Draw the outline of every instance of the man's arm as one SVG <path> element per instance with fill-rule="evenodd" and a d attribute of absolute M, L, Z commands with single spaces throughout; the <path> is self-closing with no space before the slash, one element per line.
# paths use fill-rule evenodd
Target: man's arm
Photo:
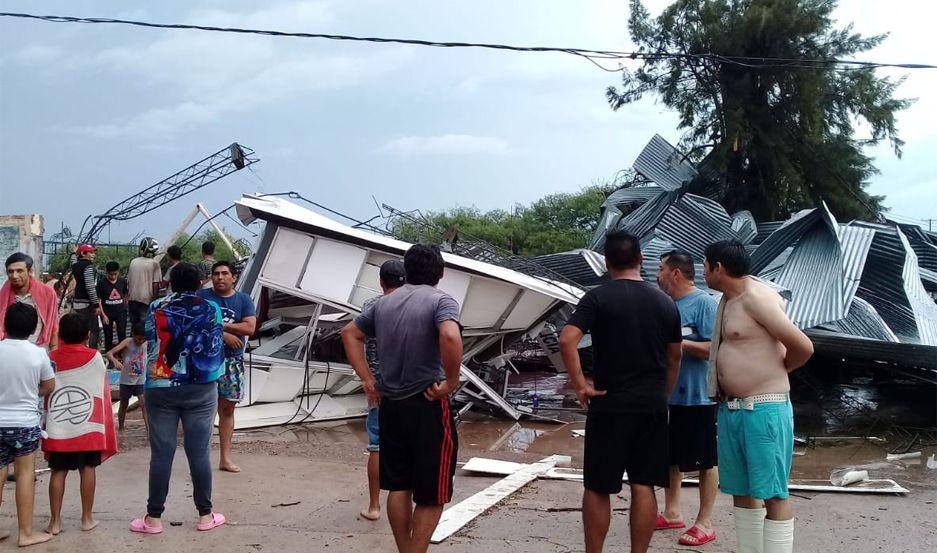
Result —
<path fill-rule="evenodd" d="M 761 325 L 786 348 L 785 363 L 786 371 L 791 372 L 804 365 L 810 358 L 815 350 L 809 338 L 795 325 L 788 318 L 779 300 L 773 292 L 770 294 L 760 293 L 748 295 L 743 306 L 752 318 Z"/>
<path fill-rule="evenodd" d="M 42 397 L 46 397 L 54 391 L 55 385 L 55 378 L 45 380 L 41 380 L 39 384 L 39 395 Z"/>
<path fill-rule="evenodd" d="M 707 341 L 703 342 L 687 340 L 682 340 L 682 351 L 699 359 L 708 360 L 710 353 L 711 342 Z"/>
<path fill-rule="evenodd" d="M 366 335 L 357 325 L 354 321 L 350 322 L 342 329 L 341 336 L 346 355 L 352 367 L 356 374 L 362 382 L 364 390 L 368 398 L 370 403 L 379 404 L 380 396 L 376 386 L 376 381 L 370 370 L 365 357 L 365 343 Z"/>
<path fill-rule="evenodd" d="M 566 367 L 568 376 L 573 389 L 577 390 L 583 388 L 586 384 L 581 365 L 580 358 L 578 352 L 578 345 L 584 335 L 583 331 L 576 326 L 568 324 L 562 329 L 559 340 L 561 356 Z"/>
<path fill-rule="evenodd" d="M 236 323 L 224 323 L 223 328 L 224 332 L 232 334 L 241 337 L 249 337 L 254 334 L 256 326 L 256 316 L 248 316 L 241 319 L 241 321 Z"/>
<path fill-rule="evenodd" d="M 453 320 L 448 320 L 441 323 L 439 327 L 439 338 L 441 358 L 446 379 L 450 393 L 456 390 L 459 384 L 463 347 L 462 339 L 459 324 Z"/>
<path fill-rule="evenodd" d="M 670 397 L 678 379 L 682 356 L 682 346 L 681 342 L 668 343 L 667 350 L 667 364 L 666 393 L 668 398 Z"/>
<path fill-rule="evenodd" d="M 560 334 L 560 349 L 562 358 L 567 369 L 571 385 L 576 392 L 577 398 L 583 408 L 588 410 L 590 398 L 605 395 L 606 391 L 598 391 L 586 381 L 582 371 L 578 350 L 578 346 L 584 334 L 581 328 L 572 324 L 566 324 Z"/>

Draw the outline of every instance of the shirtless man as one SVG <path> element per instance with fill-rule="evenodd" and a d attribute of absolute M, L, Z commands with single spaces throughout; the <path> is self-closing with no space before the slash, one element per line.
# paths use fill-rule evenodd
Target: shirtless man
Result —
<path fill-rule="evenodd" d="M 709 287 L 724 293 L 713 338 L 713 353 L 718 381 L 718 465 L 720 469 L 720 490 L 734 496 L 734 511 L 739 553 L 787 553 L 793 551 L 793 514 L 788 492 L 788 484 L 793 452 L 793 413 L 789 398 L 789 373 L 805 364 L 813 353 L 812 342 L 787 318 L 782 298 L 768 286 L 749 276 L 750 259 L 742 244 L 735 241 L 721 241 L 709 245 L 705 252 L 705 277 Z"/>

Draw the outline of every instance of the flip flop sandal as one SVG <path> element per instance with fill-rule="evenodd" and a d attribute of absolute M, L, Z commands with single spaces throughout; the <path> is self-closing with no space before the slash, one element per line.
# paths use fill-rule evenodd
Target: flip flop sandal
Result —
<path fill-rule="evenodd" d="M 142 517 L 131 520 L 130 527 L 131 532 L 147 534 L 157 534 L 162 533 L 163 529 L 162 526 L 151 526 L 146 523 L 145 517 Z"/>
<path fill-rule="evenodd" d="M 705 534 L 698 526 L 694 526 L 684 533 L 678 541 L 679 545 L 696 546 L 700 546 L 713 541 L 716 539 L 716 532 L 714 531 L 710 534 Z"/>
<path fill-rule="evenodd" d="M 684 521 L 670 521 L 665 518 L 662 514 L 658 513 L 655 525 L 655 530 L 659 530 L 676 529 L 684 528 L 686 525 Z"/>
<path fill-rule="evenodd" d="M 212 512 L 212 519 L 208 522 L 201 522 L 197 524 L 197 531 L 208 531 L 213 529 L 226 523 L 226 519 L 223 514 Z"/>

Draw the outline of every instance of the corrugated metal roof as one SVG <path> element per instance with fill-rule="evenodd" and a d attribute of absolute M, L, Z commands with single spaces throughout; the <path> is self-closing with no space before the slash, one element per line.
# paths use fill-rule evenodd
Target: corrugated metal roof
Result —
<path fill-rule="evenodd" d="M 872 305 L 860 298 L 854 298 L 847 315 L 844 319 L 823 324 L 819 327 L 855 336 L 890 342 L 900 341 L 887 325 Z"/>
<path fill-rule="evenodd" d="M 863 268 L 866 262 L 869 249 L 874 238 L 875 231 L 872 229 L 854 226 L 843 225 L 839 226 L 839 238 L 843 256 L 844 298 L 844 306 L 849 309 L 858 288 Z"/>
<path fill-rule="evenodd" d="M 937 347 L 875 340 L 842 334 L 820 329 L 810 329 L 805 331 L 814 345 L 817 353 L 854 359 L 861 359 L 888 362 L 908 367 L 916 367 L 933 370 L 937 370 Z"/>
<path fill-rule="evenodd" d="M 760 244 L 785 223 L 785 221 L 773 221 L 769 222 L 757 222 L 757 233 L 752 242 L 756 246 Z"/>
<path fill-rule="evenodd" d="M 628 215 L 622 217 L 617 226 L 618 229 L 626 230 L 639 238 L 647 235 L 657 226 L 661 219 L 675 199 L 680 196 L 678 191 L 672 191 L 659 194 Z M 604 247 L 604 235 L 601 235 L 601 242 Z"/>
<path fill-rule="evenodd" d="M 591 287 L 596 286 L 608 279 L 604 266 L 604 258 L 595 251 L 580 249 L 554 254 L 533 257 L 534 262 L 549 269 L 578 284 L 583 287 Z"/>
<path fill-rule="evenodd" d="M 842 257 L 836 232 L 820 221 L 816 221 L 813 225 L 801 235 L 798 243 L 784 265 L 774 282 L 792 291 L 792 301 L 788 308 L 788 316 L 798 327 L 805 328 L 816 326 L 822 323 L 843 318 L 846 313 L 843 301 L 843 282 Z"/>
<path fill-rule="evenodd" d="M 919 267 L 934 271 L 937 271 L 937 246 L 930 242 L 930 238 L 919 226 L 915 225 L 900 224 L 899 227 L 905 235 L 917 257 Z"/>
<path fill-rule="evenodd" d="M 926 345 L 937 346 L 937 305 L 927 293 L 922 283 L 916 255 L 904 233 L 899 229 L 897 234 L 905 248 L 906 255 L 902 273 L 904 284 L 904 289 L 908 297 L 917 325 L 919 343 Z"/>
<path fill-rule="evenodd" d="M 688 160 L 668 142 L 659 135 L 655 135 L 644 148 L 633 164 L 633 169 L 668 191 L 677 190 L 697 176 L 697 172 L 693 164 Z"/>
<path fill-rule="evenodd" d="M 659 254 L 678 246 L 702 260 L 705 247 L 716 240 L 739 238 L 752 256 L 752 272 L 790 296 L 789 316 L 802 327 L 823 326 L 889 343 L 899 338 L 904 343 L 937 344 L 937 303 L 926 291 L 937 291 L 937 233 L 929 233 L 917 226 L 902 224 L 903 235 L 892 225 L 858 222 L 840 226 L 825 206 L 797 213 L 786 221 L 757 223 L 747 211 L 730 217 L 718 202 L 686 193 L 686 184 L 696 176 L 691 164 L 660 136 L 654 136 L 635 163 L 635 170 L 657 183 L 659 192 L 645 188 L 616 191 L 616 200 L 607 202 L 603 217 L 609 228 L 624 228 L 640 237 L 646 258 L 641 274 L 650 281 L 656 281 Z M 599 250 L 604 243 L 605 226 L 594 236 L 592 248 Z M 617 206 L 631 206 L 645 203 L 623 217 Z M 697 265 L 697 285 L 705 288 L 701 265 Z M 873 352 L 877 343 L 866 340 L 861 346 Z M 854 337 L 837 342 L 835 336 L 830 343 L 848 344 Z"/>
<path fill-rule="evenodd" d="M 937 271 L 932 271 L 924 268 L 920 268 L 921 279 L 925 289 L 931 292 L 937 292 Z"/>
<path fill-rule="evenodd" d="M 794 245 L 801 235 L 820 220 L 820 213 L 816 208 L 799 212 L 786 221 L 762 242 L 752 254 L 751 259 L 751 272 L 757 275 L 768 266 L 771 261 L 787 248 Z"/>
<path fill-rule="evenodd" d="M 904 272 L 907 254 L 904 246 L 895 229 L 886 227 L 877 226 L 862 274 L 856 295 L 872 305 L 895 334 L 903 341 L 918 341 L 918 332 L 916 318 L 904 286 Z M 863 223 L 855 226 L 870 226 Z"/>
<path fill-rule="evenodd" d="M 624 205 L 636 203 L 643 203 L 655 197 L 666 190 L 657 185 L 652 185 L 629 187 L 621 188 L 611 193 L 606 199 L 601 207 L 607 207 L 611 206 L 618 207 Z"/>
<path fill-rule="evenodd" d="M 740 241 L 744 244 L 751 244 L 758 234 L 758 229 L 757 224 L 752 214 L 747 209 L 736 213 L 731 216 L 731 227 L 736 233 Z"/>
<path fill-rule="evenodd" d="M 654 230 L 657 235 L 666 240 L 689 252 L 697 259 L 703 259 L 705 249 L 711 242 L 737 238 L 737 234 L 731 229 L 731 220 L 724 208 L 711 200 L 690 194 L 686 194 L 667 208 Z"/>

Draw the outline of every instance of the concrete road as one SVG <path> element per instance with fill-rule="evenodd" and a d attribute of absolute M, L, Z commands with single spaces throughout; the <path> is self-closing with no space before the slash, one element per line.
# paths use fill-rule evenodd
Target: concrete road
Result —
<path fill-rule="evenodd" d="M 355 439 L 351 445 L 319 439 L 284 448 L 275 443 L 237 443 L 237 460 L 244 471 L 238 475 L 215 472 L 214 493 L 216 509 L 229 517 L 229 525 L 207 533 L 197 532 L 184 451 L 178 449 L 162 536 L 144 536 L 128 532 L 130 518 L 143 514 L 147 492 L 148 451 L 144 448 L 129 449 L 99 467 L 96 514 L 101 526 L 86 534 L 79 530 L 78 474 L 70 474 L 65 502 L 63 533 L 47 544 L 29 548 L 37 553 L 52 552 L 208 552 L 231 553 L 336 551 L 370 553 L 395 550 L 386 518 L 374 523 L 356 517 L 365 500 L 365 457 Z M 905 497 L 810 494 L 794 498 L 797 517 L 796 551 L 825 552 L 937 551 L 937 480 L 930 478 L 912 485 L 913 493 Z M 558 481 L 536 481 L 481 517 L 442 544 L 431 547 L 431 551 L 505 553 L 583 551 L 579 506 L 581 490 L 577 483 Z M 709 552 L 733 552 L 735 543 L 729 497 L 719 496 L 715 518 L 719 540 L 699 550 Z M 627 551 L 627 491 L 613 503 L 616 509 L 606 551 Z M 455 483 L 457 501 L 493 483 L 497 479 L 459 474 Z M 693 551 L 677 544 L 678 531 L 657 532 L 651 549 L 656 552 Z M 47 475 L 39 476 L 36 521 L 41 529 L 48 522 Z M 12 484 L 7 484 L 0 513 L 0 528 L 15 528 Z M 685 515 L 691 517 L 696 511 L 696 490 L 690 487 L 685 494 Z M 529 461 L 530 455 L 501 454 L 497 457 Z M 0 550 L 16 549 L 11 539 L 0 542 Z M 459 459 L 464 460 L 479 451 L 466 451 Z M 342 429 L 326 429 L 329 436 Z"/>

